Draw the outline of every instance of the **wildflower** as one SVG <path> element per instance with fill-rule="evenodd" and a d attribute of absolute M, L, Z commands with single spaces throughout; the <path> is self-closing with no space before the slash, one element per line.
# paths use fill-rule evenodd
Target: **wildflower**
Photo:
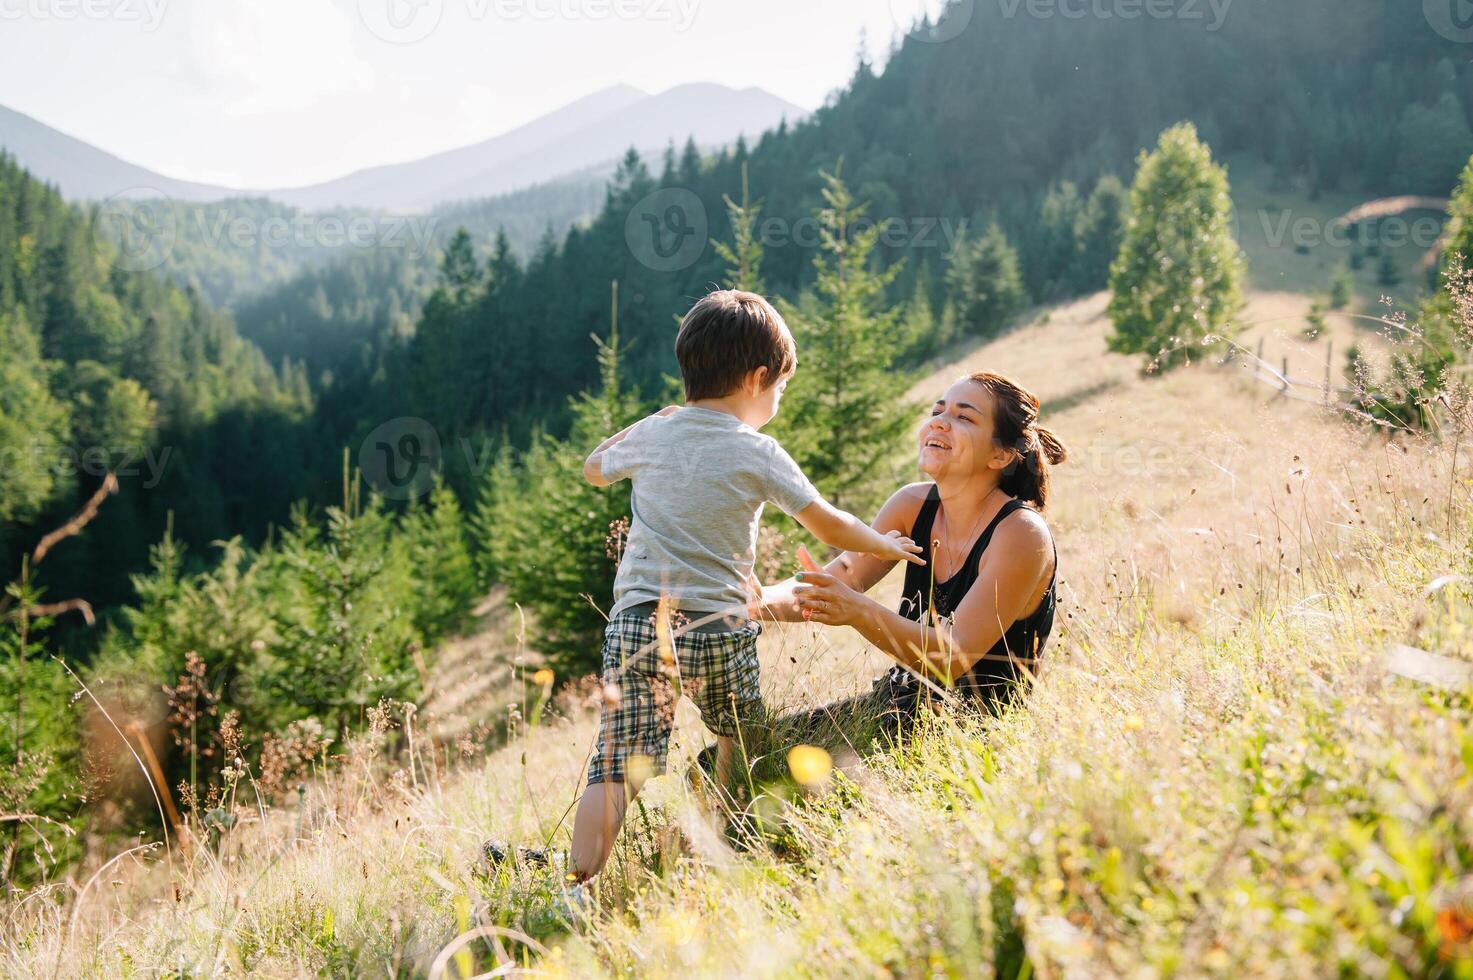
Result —
<path fill-rule="evenodd" d="M 555 674 L 553 670 L 547 668 L 543 668 L 536 671 L 533 676 L 533 680 L 535 684 L 543 688 L 549 688 L 553 685 L 555 678 Z"/>
<path fill-rule="evenodd" d="M 812 745 L 799 745 L 789 750 L 787 757 L 788 767 L 795 780 L 805 786 L 820 784 L 827 780 L 833 770 L 832 758 L 826 750 Z"/>
<path fill-rule="evenodd" d="M 641 754 L 630 755 L 626 763 L 626 776 L 629 783 L 634 787 L 640 786 L 654 775 L 653 760 L 648 756 Z"/>
<path fill-rule="evenodd" d="M 1461 904 L 1445 905 L 1436 913 L 1436 923 L 1441 941 L 1439 951 L 1440 958 L 1446 962 L 1462 959 L 1473 949 L 1473 909 Z"/>

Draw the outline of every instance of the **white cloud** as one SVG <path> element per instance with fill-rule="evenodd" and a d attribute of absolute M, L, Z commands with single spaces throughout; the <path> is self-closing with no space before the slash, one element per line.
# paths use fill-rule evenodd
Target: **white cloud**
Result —
<path fill-rule="evenodd" d="M 224 99 L 224 112 L 233 115 L 262 114 L 309 107 L 326 94 L 371 89 L 375 71 L 354 49 L 352 21 L 329 0 L 210 0 L 192 7 L 190 29 L 195 66 Z"/>

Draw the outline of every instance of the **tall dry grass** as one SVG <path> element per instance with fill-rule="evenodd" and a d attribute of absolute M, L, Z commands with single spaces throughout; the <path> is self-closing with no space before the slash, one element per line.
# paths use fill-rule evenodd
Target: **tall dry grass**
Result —
<path fill-rule="evenodd" d="M 569 930 L 556 869 L 477 870 L 482 839 L 562 843 L 595 729 L 589 713 L 514 727 L 509 745 L 486 760 L 377 759 L 367 741 L 293 805 L 242 812 L 216 848 L 127 853 L 75 881 L 8 901 L 0 967 L 6 975 L 471 975 L 496 966 L 559 975 L 829 976 L 1473 975 L 1467 942 L 1473 927 L 1473 701 L 1387 675 L 1381 653 L 1398 642 L 1469 660 L 1469 477 L 1444 448 L 1353 427 L 1219 368 L 1196 367 L 1146 382 L 1131 361 L 1104 354 L 1100 299 L 1055 310 L 1046 322 L 982 348 L 920 386 L 928 394 L 959 373 L 983 367 L 1015 374 L 1043 395 L 1048 423 L 1073 446 L 1076 461 L 1059 470 L 1052 524 L 1059 544 L 1063 607 L 1044 671 L 1022 707 L 996 719 L 934 719 L 900 751 L 856 754 L 822 787 L 773 786 L 761 808 L 763 836 L 732 839 L 679 776 L 654 781 L 629 822 L 589 919 Z M 884 662 L 846 632 L 772 627 L 763 641 L 764 685 L 778 707 L 807 707 L 863 689 Z M 701 735 L 683 715 L 671 771 L 687 765 Z M 1269 322 L 1298 300 L 1260 295 L 1250 310 Z"/>

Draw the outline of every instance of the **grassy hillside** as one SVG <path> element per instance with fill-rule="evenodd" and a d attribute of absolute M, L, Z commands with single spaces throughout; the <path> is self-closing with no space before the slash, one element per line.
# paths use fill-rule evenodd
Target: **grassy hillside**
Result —
<path fill-rule="evenodd" d="M 816 791 L 779 787 L 765 808 L 769 839 L 734 851 L 678 775 L 653 782 L 606 875 L 593 921 L 570 932 L 559 922 L 555 871 L 477 872 L 478 845 L 488 836 L 563 844 L 594 732 L 593 713 L 570 695 L 546 713 L 516 640 L 516 615 L 496 619 L 491 641 L 459 645 L 455 670 L 479 655 L 489 676 L 508 670 L 524 705 L 489 720 L 508 727 L 509 745 L 486 759 L 424 738 L 437 720 L 417 716 L 343 749 L 331 773 L 276 810 L 256 806 L 248 777 L 238 785 L 243 817 L 212 846 L 132 852 L 56 888 L 9 903 L 0 966 L 5 975 L 461 975 L 491 970 L 503 951 L 550 975 L 1140 975 L 1297 976 L 1339 974 L 1473 976 L 1473 726 L 1471 697 L 1390 676 L 1382 663 L 1389 644 L 1405 644 L 1469 661 L 1468 471 L 1446 452 L 1347 426 L 1306 403 L 1284 399 L 1237 368 L 1196 365 L 1159 379 L 1141 379 L 1135 361 L 1104 353 L 1103 297 L 1090 298 L 940 368 L 916 390 L 928 395 L 961 371 L 985 367 L 1016 374 L 1044 397 L 1046 420 L 1075 450 L 1059 472 L 1052 523 L 1059 544 L 1063 607 L 1044 671 L 1025 706 L 996 721 L 936 722 L 899 753 L 837 752 L 841 772 Z M 764 682 L 775 704 L 808 707 L 865 687 L 881 665 L 850 633 L 772 627 L 763 638 Z M 1306 297 L 1255 293 L 1246 316 L 1271 350 L 1299 343 Z M 698 747 L 698 731 L 684 715 L 672 772 Z M 385 739 L 413 750 L 386 765 Z"/>

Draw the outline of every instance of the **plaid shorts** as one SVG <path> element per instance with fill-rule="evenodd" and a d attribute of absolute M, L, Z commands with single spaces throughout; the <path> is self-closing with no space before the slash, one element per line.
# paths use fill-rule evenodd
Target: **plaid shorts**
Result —
<path fill-rule="evenodd" d="M 588 784 L 625 781 L 627 760 L 637 755 L 649 758 L 651 775 L 664 772 L 676 704 L 682 695 L 691 697 L 707 726 L 719 736 L 732 737 L 763 709 L 756 642 L 762 627 L 754 621 L 733 632 L 677 634 L 674 638 L 675 663 L 662 663 L 655 628 L 649 617 L 636 614 L 619 614 L 607 626 L 601 655 L 604 684 L 616 686 L 621 696 L 618 703 L 603 707 L 596 751 L 588 771 Z"/>

